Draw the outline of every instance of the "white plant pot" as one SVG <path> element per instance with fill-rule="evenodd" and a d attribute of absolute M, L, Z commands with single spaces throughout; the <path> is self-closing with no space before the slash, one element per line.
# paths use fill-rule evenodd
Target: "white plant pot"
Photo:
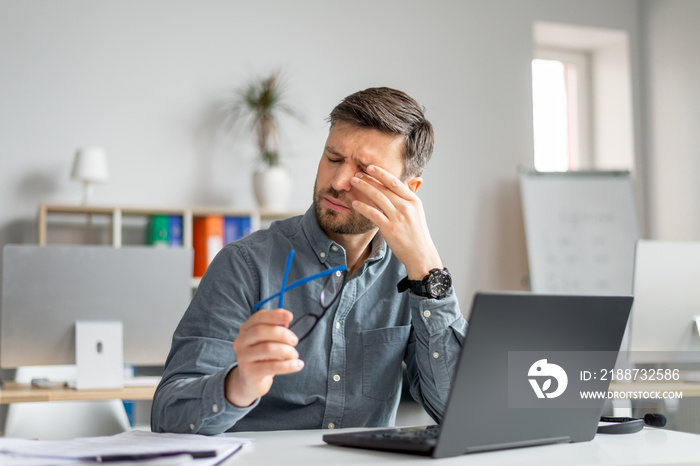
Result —
<path fill-rule="evenodd" d="M 253 187 L 258 206 L 261 210 L 278 212 L 286 210 L 290 199 L 293 185 L 291 175 L 281 166 L 266 167 L 258 171 L 253 174 Z"/>

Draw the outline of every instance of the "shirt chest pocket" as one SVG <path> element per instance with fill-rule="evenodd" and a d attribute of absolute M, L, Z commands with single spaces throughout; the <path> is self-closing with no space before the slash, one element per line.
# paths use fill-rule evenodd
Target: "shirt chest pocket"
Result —
<path fill-rule="evenodd" d="M 402 361 L 408 342 L 411 326 L 404 326 L 375 329 L 362 332 L 362 387 L 363 395 L 379 400 L 386 400 L 390 398 L 396 393 L 401 381 L 402 373 Z"/>

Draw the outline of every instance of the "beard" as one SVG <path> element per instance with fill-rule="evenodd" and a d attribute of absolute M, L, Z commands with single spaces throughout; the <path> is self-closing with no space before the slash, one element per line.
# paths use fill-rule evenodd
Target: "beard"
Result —
<path fill-rule="evenodd" d="M 330 187 L 326 190 L 320 192 L 315 182 L 314 189 L 313 204 L 317 220 L 324 232 L 328 235 L 335 234 L 350 235 L 366 233 L 376 228 L 375 224 L 355 210 L 342 214 L 329 208 L 323 206 L 323 198 L 327 196 L 334 198 L 346 205 L 352 204 L 346 198 L 344 193 L 338 191 Z"/>

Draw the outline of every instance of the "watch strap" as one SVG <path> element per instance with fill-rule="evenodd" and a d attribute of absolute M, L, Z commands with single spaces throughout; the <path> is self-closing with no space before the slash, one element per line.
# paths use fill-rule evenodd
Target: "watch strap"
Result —
<path fill-rule="evenodd" d="M 397 283 L 397 289 L 399 293 L 402 293 L 408 290 L 411 286 L 411 282 L 408 277 L 408 275 L 401 280 Z"/>

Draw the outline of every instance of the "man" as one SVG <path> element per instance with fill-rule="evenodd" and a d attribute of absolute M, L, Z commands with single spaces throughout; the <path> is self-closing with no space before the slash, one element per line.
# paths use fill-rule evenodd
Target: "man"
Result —
<path fill-rule="evenodd" d="M 416 101 L 400 91 L 387 88 L 370 88 L 347 97 L 331 113 L 329 134 L 319 163 L 311 207 L 305 215 L 282 221 L 226 246 L 213 260 L 177 330 L 161 384 L 153 396 L 152 430 L 212 434 L 230 431 L 331 428 L 393 425 L 400 396 L 402 360 L 406 363 L 411 393 L 436 421 L 441 418 L 466 327 L 448 274 L 430 236 L 420 199 L 415 194 L 422 183 L 420 176 L 433 151 L 433 130 Z M 291 289 L 291 282 L 325 271 L 347 268 L 344 283 L 340 271 Z M 271 296 L 285 302 L 277 308 L 252 311 L 258 303 Z M 300 331 L 309 318 L 315 326 Z"/>

